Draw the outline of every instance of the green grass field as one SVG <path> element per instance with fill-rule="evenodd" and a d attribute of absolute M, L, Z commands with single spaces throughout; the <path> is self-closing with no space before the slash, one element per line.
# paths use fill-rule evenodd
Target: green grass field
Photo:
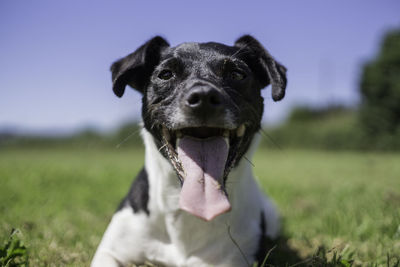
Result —
<path fill-rule="evenodd" d="M 324 246 L 328 258 L 336 252 L 344 257 L 355 261 L 353 266 L 395 266 L 400 252 L 400 154 L 386 154 L 351 152 L 329 152 L 296 150 L 264 150 L 258 152 L 253 161 L 255 172 L 264 190 L 276 201 L 284 220 L 284 234 L 287 238 L 287 244 L 305 259 L 315 254 L 320 246 Z M 18 236 L 28 247 L 30 266 L 87 266 L 113 213 L 122 197 L 127 191 L 132 179 L 143 164 L 143 149 L 56 149 L 16 149 L 0 151 L 0 246 L 6 241 L 12 229 L 17 227 L 22 233 Z"/>

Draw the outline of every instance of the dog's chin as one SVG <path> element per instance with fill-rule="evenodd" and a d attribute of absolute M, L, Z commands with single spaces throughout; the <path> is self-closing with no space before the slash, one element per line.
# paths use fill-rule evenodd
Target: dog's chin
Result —
<path fill-rule="evenodd" d="M 204 220 L 208 221 L 223 213 L 228 212 L 231 208 L 225 188 L 225 181 L 227 176 L 238 160 L 238 152 L 247 127 L 242 124 L 234 129 L 219 128 L 213 127 L 190 127 L 175 129 L 170 129 L 165 126 L 161 126 L 162 132 L 162 147 L 167 154 L 170 161 L 179 177 L 182 186 L 179 200 L 180 208 Z"/>

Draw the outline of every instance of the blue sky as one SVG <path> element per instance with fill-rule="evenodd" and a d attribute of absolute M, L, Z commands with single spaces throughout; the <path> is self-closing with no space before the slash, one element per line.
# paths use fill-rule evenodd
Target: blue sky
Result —
<path fill-rule="evenodd" d="M 36 132 L 67 132 L 87 126 L 97 127 L 101 129 L 111 129 L 125 121 L 140 117 L 140 94 L 129 89 L 121 100 L 114 96 L 111 89 L 110 64 L 115 60 L 131 52 L 148 39 L 155 35 L 162 35 L 173 45 L 188 41 L 215 41 L 231 44 L 241 35 L 249 33 L 262 42 L 272 55 L 287 67 L 289 83 L 286 99 L 275 104 L 271 99 L 269 87 L 264 90 L 266 109 L 264 120 L 271 123 L 282 120 L 293 106 L 303 104 L 319 106 L 329 103 L 340 103 L 346 105 L 355 105 L 359 102 L 358 83 L 361 65 L 376 54 L 382 37 L 387 30 L 400 26 L 400 1 L 392 0 L 322 1 L 318 0 L 290 1 L 281 0 L 271 1 L 140 1 L 128 0 L 100 1 L 2 0 L 0 4 L 0 129 L 12 128 Z"/>

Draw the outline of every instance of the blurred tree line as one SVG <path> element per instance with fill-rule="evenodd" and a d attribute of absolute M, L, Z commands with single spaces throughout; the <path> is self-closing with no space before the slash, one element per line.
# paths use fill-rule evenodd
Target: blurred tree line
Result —
<path fill-rule="evenodd" d="M 363 72 L 360 86 L 361 100 L 361 106 L 359 112 L 360 123 L 362 128 L 372 145 L 377 147 L 388 148 L 392 146 L 395 148 L 400 148 L 400 30 L 388 33 L 382 44 L 381 50 L 377 58 L 365 65 Z"/>
<path fill-rule="evenodd" d="M 22 135 L 10 133 L 0 133 L 0 148 L 31 148 L 35 149 L 46 148 L 82 149 L 105 148 L 111 148 L 122 149 L 136 147 L 143 147 L 140 135 L 141 128 L 138 122 L 127 122 L 115 131 L 105 133 L 100 132 L 94 129 L 88 128 L 81 131 L 75 134 L 63 136 L 42 136 Z"/>
<path fill-rule="evenodd" d="M 363 149 L 386 150 L 400 150 L 400 28 L 387 33 L 382 43 L 381 48 L 376 58 L 363 66 L 359 87 L 361 98 L 360 106 L 354 109 L 350 109 L 338 106 L 333 106 L 316 109 L 305 107 L 300 107 L 293 110 L 287 122 L 282 126 L 272 129 L 266 129 L 266 133 L 274 142 L 266 140 L 263 144 L 273 147 L 278 144 L 284 147 L 300 147 L 330 149 Z"/>
<path fill-rule="evenodd" d="M 359 107 L 351 109 L 335 105 L 322 108 L 299 107 L 294 109 L 288 119 L 284 124 L 274 128 L 265 128 L 262 132 L 265 136 L 262 146 L 276 148 L 306 148 L 329 149 L 344 149 L 400 150 L 400 29 L 388 32 L 382 43 L 381 48 L 376 58 L 366 63 L 363 67 L 359 86 L 361 101 Z M 86 129 L 76 135 L 60 137 L 42 137 L 22 136 L 4 133 L 0 135 L 0 147 L 35 147 L 40 148 L 46 146 L 79 148 L 112 147 L 118 148 L 141 147 L 140 128 L 137 122 L 128 122 L 112 133 L 100 133 L 92 129 Z"/>

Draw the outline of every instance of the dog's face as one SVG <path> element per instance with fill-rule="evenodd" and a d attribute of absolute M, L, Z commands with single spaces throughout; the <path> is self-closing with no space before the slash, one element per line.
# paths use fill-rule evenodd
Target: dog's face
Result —
<path fill-rule="evenodd" d="M 155 37 L 143 45 L 134 52 L 112 64 L 113 90 L 117 96 L 122 96 L 127 84 L 143 93 L 142 114 L 145 128 L 152 134 L 160 151 L 173 165 L 182 183 L 182 190 L 180 202 L 182 208 L 199 217 L 208 220 L 230 209 L 224 186 L 230 170 L 236 166 L 248 149 L 254 134 L 259 130 L 263 111 L 263 99 L 261 95 L 261 89 L 272 83 L 272 97 L 276 102 L 284 97 L 286 82 L 286 69 L 274 60 L 258 41 L 250 36 L 243 36 L 235 42 L 234 47 L 216 43 L 185 43 L 173 48 L 161 37 Z"/>

